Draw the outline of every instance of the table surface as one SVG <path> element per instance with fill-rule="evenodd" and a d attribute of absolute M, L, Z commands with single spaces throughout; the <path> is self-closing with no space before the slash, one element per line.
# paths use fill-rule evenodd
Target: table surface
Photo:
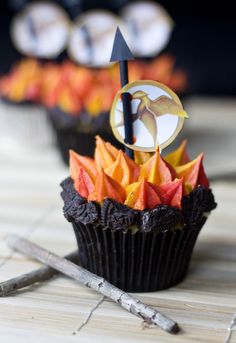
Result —
<path fill-rule="evenodd" d="M 182 330 L 177 336 L 170 335 L 156 327 L 144 326 L 142 321 L 99 294 L 63 276 L 57 277 L 41 285 L 33 286 L 8 297 L 0 298 L 0 341 L 5 343 L 26 342 L 31 340 L 38 342 L 102 342 L 224 342 L 227 335 L 227 331 L 236 309 L 236 218 L 235 205 L 236 183 L 219 181 L 212 184 L 218 207 L 209 218 L 200 235 L 195 248 L 189 272 L 184 282 L 168 290 L 149 293 L 138 293 L 134 295 L 144 302 L 158 309 L 178 322 Z M 67 167 L 63 166 L 53 147 L 44 151 L 39 149 L 22 151 L 16 153 L 0 150 L 0 282 L 37 268 L 40 264 L 10 250 L 5 243 L 4 237 L 9 233 L 17 233 L 61 255 L 65 255 L 76 248 L 74 233 L 70 225 L 63 217 L 59 183 L 68 173 Z M 233 332 L 230 342 L 236 342 L 236 332 Z"/>

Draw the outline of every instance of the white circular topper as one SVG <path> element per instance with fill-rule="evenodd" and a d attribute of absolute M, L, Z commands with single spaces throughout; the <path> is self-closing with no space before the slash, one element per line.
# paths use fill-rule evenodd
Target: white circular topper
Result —
<path fill-rule="evenodd" d="M 187 118 L 187 114 L 184 110 L 182 105 L 178 97 L 174 92 L 164 85 L 160 83 L 147 80 L 149 81 L 137 81 L 129 83 L 118 92 L 113 103 L 110 115 L 110 121 L 112 128 L 114 134 L 119 141 L 134 150 L 145 151 L 155 151 L 158 145 L 161 150 L 162 149 L 169 145 L 176 137 L 182 128 L 184 122 L 184 118 Z M 123 104 L 121 99 L 121 95 L 123 92 L 127 92 L 131 94 L 131 118 L 133 125 L 133 137 L 134 143 L 130 145 L 124 143 L 125 133 L 123 114 Z"/>
<path fill-rule="evenodd" d="M 66 13 L 62 8 L 55 4 L 44 1 L 40 2 L 35 2 L 28 5 L 14 17 L 11 28 L 11 34 L 13 42 L 17 49 L 22 53 L 29 56 L 47 58 L 55 57 L 63 51 L 67 43 L 69 32 L 70 21 Z"/>
<path fill-rule="evenodd" d="M 126 39 L 128 38 L 123 24 L 119 18 L 109 11 L 101 10 L 93 10 L 82 14 L 77 18 L 71 32 L 69 40 L 68 50 L 69 56 L 76 62 L 91 67 L 98 67 L 110 65 L 110 60 L 116 29 L 119 26 Z"/>
<path fill-rule="evenodd" d="M 138 2 L 131 3 L 125 6 L 121 14 L 123 19 L 126 23 L 131 37 L 131 43 L 130 48 L 134 55 L 142 57 L 144 56 L 146 57 L 153 56 L 159 53 L 166 45 L 169 41 L 173 26 L 173 22 L 165 9 L 160 5 L 156 3 L 147 1 L 136 1 Z"/>

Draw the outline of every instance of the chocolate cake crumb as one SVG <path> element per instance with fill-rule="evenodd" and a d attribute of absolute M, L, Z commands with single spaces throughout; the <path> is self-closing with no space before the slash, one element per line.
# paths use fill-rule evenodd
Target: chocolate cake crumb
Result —
<path fill-rule="evenodd" d="M 184 224 L 183 216 L 181 212 L 178 208 L 172 207 L 165 205 L 158 205 L 157 207 L 151 210 L 145 210 L 141 212 L 140 229 L 145 232 L 161 232 L 167 230 L 173 230 L 179 228 L 183 228 Z"/>
<path fill-rule="evenodd" d="M 201 227 L 205 223 L 206 219 L 205 213 L 207 213 L 216 208 L 217 205 L 214 199 L 214 196 L 211 190 L 206 188 L 202 186 L 199 186 L 189 194 L 182 199 L 182 211 L 184 216 L 184 220 L 187 225 L 193 228 L 197 228 Z"/>
<path fill-rule="evenodd" d="M 134 225 L 140 230 L 146 232 L 162 232 L 168 230 L 182 229 L 184 227 L 191 229 L 201 228 L 206 221 L 207 213 L 214 209 L 217 205 L 211 190 L 201 186 L 198 187 L 182 199 L 182 210 L 165 205 L 159 205 L 155 208 L 151 210 L 146 210 L 142 211 L 133 209 L 110 198 L 105 199 L 102 205 L 94 201 L 89 202 L 84 198 L 75 190 L 73 180 L 67 177 L 61 184 L 62 190 L 61 195 L 64 201 L 64 205 L 63 209 L 64 215 L 69 222 L 88 224 L 100 224 L 105 228 L 109 228 L 112 230 L 125 230 Z"/>
<path fill-rule="evenodd" d="M 80 222 L 85 225 L 90 224 L 94 224 L 98 222 L 100 217 L 100 208 L 99 204 L 93 201 L 83 204 L 82 204 L 77 207 L 77 211 L 74 217 L 75 224 L 76 222 L 80 223 Z"/>
<path fill-rule="evenodd" d="M 106 198 L 108 199 L 105 199 L 101 208 L 101 222 L 104 227 L 110 228 L 114 230 L 119 230 L 126 229 L 131 226 L 138 223 L 139 221 L 140 211 L 135 210 L 130 208 L 129 207 L 118 202 L 112 199 Z"/>
<path fill-rule="evenodd" d="M 66 219 L 70 222 L 74 220 L 78 217 L 80 218 L 81 216 L 82 215 L 78 213 L 85 213 L 85 220 L 87 223 L 88 219 L 84 207 L 81 208 L 80 206 L 88 204 L 86 199 L 81 196 L 80 195 L 75 189 L 73 180 L 69 177 L 68 178 L 64 180 L 61 184 L 63 191 L 61 192 L 61 196 L 64 201 L 64 203 L 63 212 Z M 91 216 L 95 217 L 94 212 L 96 211 L 91 211 Z"/>
<path fill-rule="evenodd" d="M 65 202 L 69 202 L 74 200 L 75 198 L 77 202 L 77 203 L 82 204 L 87 202 L 87 200 L 80 195 L 75 189 L 73 180 L 69 177 L 65 179 L 60 185 L 62 187 L 63 191 L 61 192 L 61 196 L 64 201 Z"/>
<path fill-rule="evenodd" d="M 70 189 L 74 188 L 73 181 L 71 177 L 68 177 L 60 183 L 60 185 L 64 191 L 65 189 L 67 192 L 69 188 Z"/>

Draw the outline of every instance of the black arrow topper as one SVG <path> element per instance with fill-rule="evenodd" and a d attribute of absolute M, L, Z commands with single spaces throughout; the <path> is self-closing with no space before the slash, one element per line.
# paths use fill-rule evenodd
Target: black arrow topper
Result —
<path fill-rule="evenodd" d="M 112 62 L 118 61 L 122 61 L 126 60 L 126 61 L 135 59 L 127 44 L 118 26 L 117 28 L 114 40 L 112 52 L 110 60 Z"/>
<path fill-rule="evenodd" d="M 120 72 L 121 86 L 124 87 L 129 82 L 128 77 L 128 65 L 127 60 L 133 60 L 134 58 L 120 30 L 118 26 L 117 28 L 114 40 L 112 52 L 110 60 L 112 62 L 119 62 L 120 66 Z M 133 131 L 132 122 L 131 99 L 131 95 L 127 92 L 122 93 L 123 112 L 124 116 L 125 138 L 125 144 L 133 144 Z M 125 149 L 127 154 L 130 158 L 134 159 L 134 154 L 132 150 L 126 147 Z"/>

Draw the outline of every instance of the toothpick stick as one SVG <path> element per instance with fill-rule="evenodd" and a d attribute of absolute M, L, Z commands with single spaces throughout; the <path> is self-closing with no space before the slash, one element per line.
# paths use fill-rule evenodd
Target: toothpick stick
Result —
<path fill-rule="evenodd" d="M 71 262 L 27 240 L 16 235 L 9 235 L 7 238 L 8 245 L 12 248 L 17 250 L 44 263 L 66 275 L 95 290 L 112 300 L 131 313 L 141 318 L 150 324 L 154 324 L 158 326 L 162 329 L 170 333 L 177 333 L 179 329 L 178 324 L 158 311 L 148 306 L 131 296 L 127 293 L 119 289 L 108 282 L 103 278 L 98 276 L 79 266 L 78 266 Z"/>
<path fill-rule="evenodd" d="M 120 66 L 120 72 L 121 86 L 124 87 L 129 82 L 128 75 L 128 61 L 134 59 L 134 58 L 120 30 L 118 26 L 117 28 L 113 45 L 112 52 L 110 60 L 112 62 L 119 62 Z M 121 96 L 122 98 L 124 118 L 125 139 L 125 143 L 133 145 L 133 133 L 132 114 L 131 105 L 130 94 L 124 91 Z M 125 152 L 130 158 L 134 159 L 134 153 L 132 149 L 125 147 Z"/>
<path fill-rule="evenodd" d="M 16 292 L 16 291 L 29 286 L 34 285 L 32 284 L 43 282 L 48 280 L 59 273 L 58 271 L 48 266 L 45 266 L 28 273 L 26 273 L 16 277 L 0 283 L 0 297 L 7 296 L 12 293 Z M 78 261 L 78 251 L 76 251 L 64 257 L 67 259 L 73 262 L 77 263 Z"/>

